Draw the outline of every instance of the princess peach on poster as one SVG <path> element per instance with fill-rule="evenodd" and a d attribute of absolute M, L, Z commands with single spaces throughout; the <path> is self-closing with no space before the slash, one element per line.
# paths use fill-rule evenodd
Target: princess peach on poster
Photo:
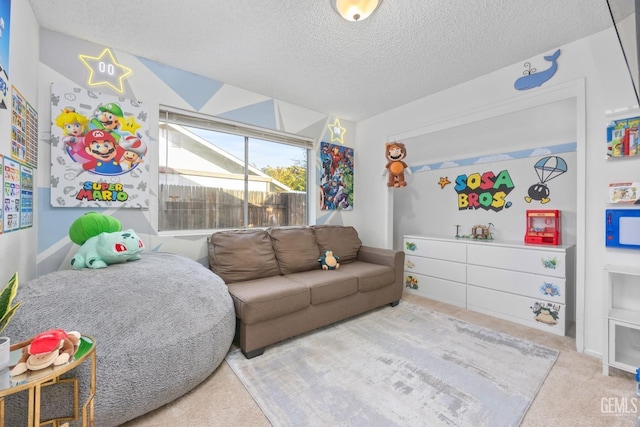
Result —
<path fill-rule="evenodd" d="M 64 134 L 62 141 L 64 144 L 64 149 L 75 162 L 84 163 L 92 159 L 91 157 L 86 154 L 84 147 L 84 134 L 88 131 L 89 119 L 83 115 L 76 112 L 74 108 L 70 107 L 65 107 L 55 120 L 55 124 L 63 130 Z"/>

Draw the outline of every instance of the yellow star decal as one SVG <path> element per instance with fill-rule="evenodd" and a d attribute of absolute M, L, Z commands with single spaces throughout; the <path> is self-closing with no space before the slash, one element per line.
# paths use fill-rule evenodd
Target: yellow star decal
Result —
<path fill-rule="evenodd" d="M 441 187 L 441 189 L 444 189 L 445 186 L 452 183 L 448 180 L 448 177 L 441 177 L 438 183 Z"/>
<path fill-rule="evenodd" d="M 121 123 L 120 130 L 129 132 L 133 135 L 137 134 L 136 133 L 136 130 L 141 127 L 141 125 L 137 123 L 134 117 L 133 116 L 129 116 L 129 117 L 123 119 Z"/>
<path fill-rule="evenodd" d="M 346 133 L 346 129 L 342 127 L 338 118 L 336 118 L 334 122 L 334 123 L 328 125 L 331 135 L 331 141 L 329 142 L 338 142 L 342 144 L 344 144 L 343 137 L 344 139 L 344 134 Z"/>
<path fill-rule="evenodd" d="M 117 63 L 110 49 L 105 48 L 99 56 L 95 57 L 87 55 L 79 55 L 79 58 L 82 62 L 90 71 L 88 82 L 89 86 L 106 85 L 120 93 L 124 92 L 123 82 L 124 78 L 128 77 L 133 71 L 129 68 Z"/>

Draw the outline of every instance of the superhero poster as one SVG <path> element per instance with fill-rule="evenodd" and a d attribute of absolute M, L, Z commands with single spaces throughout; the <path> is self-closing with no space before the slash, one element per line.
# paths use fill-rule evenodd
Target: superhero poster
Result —
<path fill-rule="evenodd" d="M 320 150 L 321 170 L 320 175 L 320 200 L 321 210 L 352 210 L 354 201 L 353 188 L 353 184 L 354 152 L 353 148 L 336 145 L 321 141 Z"/>
<path fill-rule="evenodd" d="M 53 84 L 51 95 L 51 206 L 56 207 L 104 207 L 149 208 L 148 188 L 149 166 L 147 159 L 150 140 L 147 119 L 148 113 L 138 101 L 106 95 L 79 88 L 69 88 Z"/>

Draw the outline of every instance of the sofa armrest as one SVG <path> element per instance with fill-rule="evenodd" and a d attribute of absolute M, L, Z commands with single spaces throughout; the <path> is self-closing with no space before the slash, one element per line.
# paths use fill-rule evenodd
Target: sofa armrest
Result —
<path fill-rule="evenodd" d="M 393 285 L 397 292 L 396 299 L 397 301 L 401 298 L 404 287 L 404 271 L 405 253 L 402 251 L 370 247 L 364 245 L 360 247 L 358 254 L 358 261 L 373 263 L 374 264 L 390 266 L 394 269 L 394 283 Z"/>
<path fill-rule="evenodd" d="M 360 261 L 372 263 L 374 264 L 385 265 L 403 270 L 404 258 L 404 252 L 390 249 L 376 248 L 362 245 L 359 250 L 357 259 Z"/>

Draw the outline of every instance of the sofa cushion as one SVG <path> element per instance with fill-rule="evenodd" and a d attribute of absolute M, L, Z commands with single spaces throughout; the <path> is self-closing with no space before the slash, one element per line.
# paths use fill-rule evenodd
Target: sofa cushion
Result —
<path fill-rule="evenodd" d="M 340 270 L 344 273 L 357 277 L 358 281 L 358 292 L 364 292 L 372 291 L 394 283 L 395 275 L 394 269 L 391 267 L 359 261 L 356 262 L 340 267 Z"/>
<path fill-rule="evenodd" d="M 269 235 L 265 230 L 257 229 L 247 229 L 245 230 L 233 230 L 217 232 L 210 236 L 208 247 L 210 269 L 221 277 L 227 284 L 237 282 L 279 275 L 280 271 L 278 265 Z"/>
<path fill-rule="evenodd" d="M 275 318 L 310 307 L 310 290 L 305 284 L 290 280 L 283 276 L 271 277 L 229 284 L 228 288 L 233 300 L 237 316 L 246 324 L 251 324 Z"/>
<path fill-rule="evenodd" d="M 357 293 L 358 289 L 358 282 L 357 278 L 340 270 L 316 270 L 288 275 L 287 278 L 304 284 L 310 288 L 311 305 L 317 305 L 336 300 Z"/>
<path fill-rule="evenodd" d="M 333 251 L 334 255 L 338 255 L 340 264 L 347 264 L 356 261 L 359 249 L 362 243 L 358 236 L 357 232 L 354 227 L 348 226 L 324 225 L 318 225 L 313 227 L 318 245 L 321 253 L 328 249 Z"/>
<path fill-rule="evenodd" d="M 293 227 L 291 228 L 273 228 L 268 231 L 271 238 L 276 257 L 282 274 L 288 274 L 321 268 L 318 259 L 320 254 L 313 230 L 311 227 Z"/>

